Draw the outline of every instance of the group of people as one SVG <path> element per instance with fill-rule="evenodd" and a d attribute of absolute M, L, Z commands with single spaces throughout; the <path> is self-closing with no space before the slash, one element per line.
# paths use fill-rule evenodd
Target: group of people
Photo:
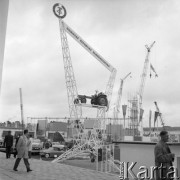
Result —
<path fill-rule="evenodd" d="M 155 161 L 155 165 L 161 171 L 156 171 L 156 180 L 166 179 L 165 180 L 173 179 L 173 173 L 169 173 L 172 172 L 173 172 L 173 163 L 175 156 L 175 154 L 171 152 L 171 151 L 167 143 L 169 138 L 168 132 L 166 131 L 161 131 L 159 135 L 160 135 L 160 140 L 155 146 L 154 151 Z M 25 129 L 23 135 L 18 138 L 16 138 L 16 143 L 17 157 L 14 166 L 13 170 L 15 171 L 19 171 L 17 169 L 20 162 L 22 158 L 23 158 L 27 171 L 28 172 L 32 171 L 29 163 L 28 158 L 31 158 L 32 144 L 32 136 L 30 135 L 29 134 L 27 129 Z M 7 136 L 5 136 L 4 145 L 6 148 L 6 158 L 10 158 L 11 149 L 13 145 L 13 136 L 11 135 L 11 131 L 9 131 Z"/>
<path fill-rule="evenodd" d="M 30 167 L 30 163 L 29 163 L 28 159 L 31 158 L 32 144 L 32 135 L 29 135 L 28 131 L 29 130 L 25 129 L 22 136 L 17 137 L 16 139 L 15 148 L 14 157 L 18 156 L 17 157 L 13 168 L 14 171 L 18 171 L 17 169 L 20 162 L 22 158 L 23 158 L 25 166 L 26 166 L 27 172 L 28 172 L 32 171 Z M 13 136 L 11 134 L 11 130 L 10 132 L 9 130 L 8 135 L 6 135 L 4 141 L 4 145 L 6 148 L 6 158 L 10 158 L 11 152 L 11 150 L 13 146 Z"/>

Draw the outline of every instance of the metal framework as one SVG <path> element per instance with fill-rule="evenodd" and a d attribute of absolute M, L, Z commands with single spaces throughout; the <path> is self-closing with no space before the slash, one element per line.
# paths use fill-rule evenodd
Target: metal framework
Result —
<path fill-rule="evenodd" d="M 141 81 L 138 93 L 139 97 L 139 108 L 143 107 L 142 106 L 142 102 L 144 90 L 145 83 L 147 75 L 147 73 L 149 62 L 149 57 L 151 49 L 155 43 L 155 41 L 148 47 L 146 44 L 145 46 L 147 50 L 147 52 L 144 64 L 143 71 L 141 77 Z"/>
<path fill-rule="evenodd" d="M 82 113 L 82 107 L 97 108 L 97 117 L 92 130 L 89 137 L 88 134 L 84 133 L 82 124 L 78 124 L 78 137 L 76 137 L 76 142 L 72 148 L 51 162 L 57 162 L 65 160 L 75 156 L 85 151 L 91 152 L 98 149 L 103 143 L 103 138 L 102 140 L 103 134 L 105 113 L 108 107 L 104 106 L 87 105 L 83 103 L 74 104 L 75 99 L 78 95 L 78 93 L 75 78 L 72 64 L 71 59 L 66 32 L 75 40 L 86 50 L 103 65 L 111 72 L 106 88 L 105 94 L 107 95 L 108 103 L 109 105 L 111 99 L 116 73 L 116 69 L 109 63 L 99 54 L 84 40 L 72 29 L 62 20 L 66 15 L 66 10 L 63 5 L 58 3 L 53 6 L 53 10 L 54 14 L 58 17 L 59 21 L 61 41 L 62 46 L 64 66 L 65 72 L 65 76 L 67 91 L 69 108 L 70 116 L 70 120 L 72 120 L 72 126 L 76 128 L 77 120 L 81 119 Z M 94 155 L 95 153 L 97 151 L 94 151 Z"/>

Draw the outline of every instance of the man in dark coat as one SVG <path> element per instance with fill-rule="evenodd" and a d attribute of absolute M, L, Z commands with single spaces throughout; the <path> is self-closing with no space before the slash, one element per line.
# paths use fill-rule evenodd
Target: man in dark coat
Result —
<path fill-rule="evenodd" d="M 11 135 L 11 131 L 8 131 L 8 135 L 5 136 L 4 143 L 4 147 L 6 147 L 6 157 L 7 159 L 10 158 L 11 153 L 11 149 L 13 145 L 13 136 Z"/>
<path fill-rule="evenodd" d="M 155 161 L 155 165 L 160 168 L 157 170 L 156 171 L 156 180 L 166 180 L 170 179 L 172 180 L 173 174 L 171 173 L 169 173 L 173 171 L 173 167 L 174 156 L 175 156 L 171 151 L 167 143 L 169 138 L 168 132 L 166 131 L 161 131 L 160 134 L 160 140 L 156 145 L 154 149 Z"/>

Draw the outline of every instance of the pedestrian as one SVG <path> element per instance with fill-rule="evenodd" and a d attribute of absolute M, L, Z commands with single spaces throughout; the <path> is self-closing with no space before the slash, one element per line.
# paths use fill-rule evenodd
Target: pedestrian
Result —
<path fill-rule="evenodd" d="M 8 135 L 5 136 L 4 143 L 4 147 L 6 147 L 6 157 L 7 159 L 10 158 L 11 154 L 11 150 L 13 145 L 13 136 L 11 135 L 11 131 L 8 131 Z"/>
<path fill-rule="evenodd" d="M 14 158 L 16 158 L 17 154 L 17 144 L 20 137 L 20 135 L 19 133 L 15 139 L 15 147 Z"/>
<path fill-rule="evenodd" d="M 160 179 L 166 180 L 173 179 L 173 164 L 174 159 L 175 155 L 174 153 L 171 153 L 171 151 L 167 143 L 169 138 L 168 132 L 166 131 L 161 131 L 160 134 L 160 140 L 155 146 L 154 150 L 155 160 L 155 164 L 158 168 L 158 170 L 156 170 L 156 180 L 162 180 Z M 171 171 L 172 173 L 170 173 Z"/>
<path fill-rule="evenodd" d="M 28 138 L 27 140 L 28 134 L 28 130 L 26 129 L 25 128 L 23 136 L 20 137 L 17 143 L 17 158 L 15 162 L 13 170 L 15 171 L 19 171 L 17 169 L 19 164 L 21 160 L 21 158 L 23 158 L 25 166 L 26 166 L 27 172 L 33 171 L 30 169 L 30 165 L 28 161 Z"/>
<path fill-rule="evenodd" d="M 33 139 L 31 134 L 30 133 L 29 137 L 28 141 L 29 139 L 28 146 L 28 155 L 29 159 L 31 159 L 32 149 L 32 145 Z"/>

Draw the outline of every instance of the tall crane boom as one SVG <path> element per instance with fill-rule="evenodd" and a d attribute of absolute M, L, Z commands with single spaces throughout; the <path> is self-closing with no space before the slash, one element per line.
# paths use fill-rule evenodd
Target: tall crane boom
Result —
<path fill-rule="evenodd" d="M 146 44 L 145 46 L 147 50 L 147 52 L 144 64 L 143 71 L 141 77 L 141 81 L 139 89 L 139 108 L 141 108 L 142 104 L 143 93 L 144 91 L 145 81 L 147 76 L 147 72 L 149 63 L 149 57 L 151 49 L 155 43 L 155 41 L 148 47 Z"/>

